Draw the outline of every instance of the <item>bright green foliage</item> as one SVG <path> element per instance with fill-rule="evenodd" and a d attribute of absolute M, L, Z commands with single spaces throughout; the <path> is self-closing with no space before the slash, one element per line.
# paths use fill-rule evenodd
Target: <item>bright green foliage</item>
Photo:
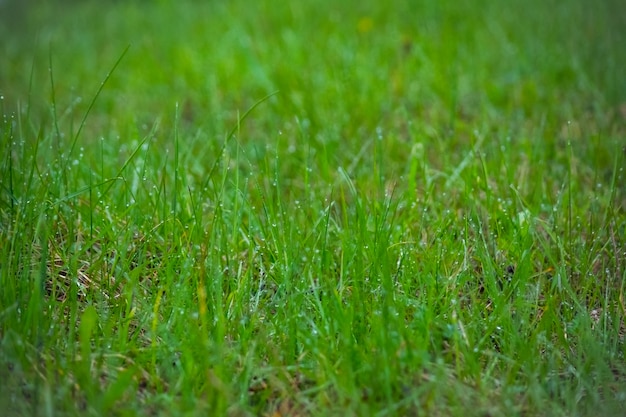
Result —
<path fill-rule="evenodd" d="M 0 358 L 0 409 L 8 415 L 222 415 L 311 416 L 315 415 L 550 416 L 619 415 L 626 400 L 626 241 L 626 77 L 626 14 L 618 1 L 432 1 L 215 1 L 23 2 L 0 1 Z"/>

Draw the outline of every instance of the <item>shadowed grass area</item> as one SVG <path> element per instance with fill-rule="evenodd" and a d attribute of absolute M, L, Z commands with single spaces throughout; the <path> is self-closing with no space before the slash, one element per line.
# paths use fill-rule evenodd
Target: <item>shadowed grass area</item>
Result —
<path fill-rule="evenodd" d="M 617 415 L 626 396 L 624 300 L 626 227 L 624 181 L 626 98 L 624 44 L 626 16 L 617 2 L 489 2 L 330 2 L 305 0 L 297 3 L 243 2 L 66 2 L 0 3 L 0 99 L 2 154 L 0 177 L 0 407 L 10 415 L 373 415 L 556 416 Z"/>

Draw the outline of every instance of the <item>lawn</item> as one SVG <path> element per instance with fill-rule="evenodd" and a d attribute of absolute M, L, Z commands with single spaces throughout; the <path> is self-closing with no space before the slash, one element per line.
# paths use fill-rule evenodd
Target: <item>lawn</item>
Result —
<path fill-rule="evenodd" d="M 524 1 L 330 0 L 271 1 L 3 1 L 0 5 L 0 411 L 3 416 L 623 416 L 626 382 L 626 10 L 617 0 Z"/>

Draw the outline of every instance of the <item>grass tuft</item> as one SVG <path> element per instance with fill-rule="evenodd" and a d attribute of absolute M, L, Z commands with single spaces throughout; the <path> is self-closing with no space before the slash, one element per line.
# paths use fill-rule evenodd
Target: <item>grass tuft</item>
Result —
<path fill-rule="evenodd" d="M 57 1 L 28 8 L 10 0 L 0 3 L 3 58 L 0 69 L 0 405 L 7 415 L 372 415 L 557 416 L 618 415 L 626 398 L 625 250 L 624 135 L 624 15 L 614 0 L 590 9 L 580 0 L 565 5 L 479 2 L 347 2 L 337 5 L 307 0 L 295 4 L 162 2 L 73 3 L 58 14 Z"/>

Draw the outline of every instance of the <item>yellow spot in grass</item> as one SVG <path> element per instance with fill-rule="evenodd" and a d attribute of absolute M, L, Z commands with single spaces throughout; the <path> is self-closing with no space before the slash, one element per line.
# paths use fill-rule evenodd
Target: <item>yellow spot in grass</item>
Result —
<path fill-rule="evenodd" d="M 364 17 L 358 20 L 357 26 L 358 32 L 362 34 L 365 34 L 371 31 L 374 23 L 372 18 L 370 17 Z"/>

